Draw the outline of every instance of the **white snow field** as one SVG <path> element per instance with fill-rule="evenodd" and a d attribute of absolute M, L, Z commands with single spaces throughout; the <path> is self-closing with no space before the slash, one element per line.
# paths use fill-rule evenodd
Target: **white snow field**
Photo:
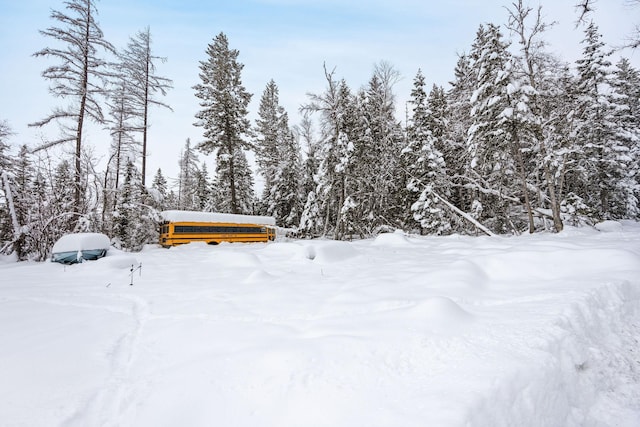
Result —
<path fill-rule="evenodd" d="M 150 246 L 140 253 L 128 254 L 111 249 L 104 259 L 71 266 L 52 263 L 17 263 L 0 258 L 0 425 L 37 427 L 286 426 L 394 426 L 615 426 L 640 426 L 640 223 L 626 222 L 517 237 L 422 237 L 393 233 L 362 241 L 278 241 L 266 244 L 187 245 L 168 249 Z"/>

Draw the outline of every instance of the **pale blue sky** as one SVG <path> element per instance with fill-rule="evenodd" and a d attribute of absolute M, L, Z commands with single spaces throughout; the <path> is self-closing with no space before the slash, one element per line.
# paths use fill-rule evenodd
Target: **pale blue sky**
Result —
<path fill-rule="evenodd" d="M 221 30 L 228 36 L 230 47 L 240 51 L 239 59 L 244 65 L 243 82 L 248 91 L 254 94 L 250 108 L 253 120 L 265 84 L 273 78 L 279 87 L 281 103 L 289 113 L 292 125 L 298 122 L 298 107 L 307 100 L 306 92 L 321 93 L 325 86 L 323 63 L 356 90 L 368 81 L 375 63 L 386 60 L 400 72 L 402 79 L 395 87 L 401 117 L 417 69 L 422 69 L 429 86 L 433 83 L 445 85 L 451 80 L 458 53 L 469 50 L 479 24 L 487 22 L 502 24 L 508 19 L 504 6 L 510 4 L 511 0 L 397 0 L 393 1 L 373 0 L 307 0 L 237 0 L 233 1 L 159 0 L 104 0 L 96 2 L 99 12 L 98 20 L 106 38 L 119 48 L 124 46 L 131 35 L 147 26 L 151 29 L 154 54 L 169 58 L 165 64 L 158 63 L 158 74 L 172 79 L 175 87 L 164 100 L 175 111 L 151 110 L 149 177 L 160 167 L 172 178 L 177 174 L 177 157 L 187 137 L 194 143 L 201 141 L 202 129 L 191 126 L 198 107 L 192 86 L 198 83 L 198 62 L 206 59 L 205 48 Z M 7 120 L 16 133 L 10 142 L 34 146 L 43 138 L 57 136 L 57 128 L 54 124 L 40 130 L 27 128 L 27 123 L 43 118 L 63 100 L 54 100 L 48 92 L 48 83 L 39 76 L 51 61 L 30 56 L 36 51 L 53 43 L 37 32 L 56 24 L 49 18 L 51 9 L 64 10 L 63 2 L 51 0 L 0 0 L 0 120 Z M 548 33 L 549 49 L 569 61 L 574 61 L 581 53 L 582 29 L 575 29 L 575 0 L 530 0 L 533 7 L 541 4 L 548 21 L 558 21 L 556 27 Z M 594 17 L 607 43 L 620 44 L 640 19 L 640 8 L 632 9 L 625 6 L 625 0 L 598 0 Z M 87 141 L 102 156 L 109 144 L 109 134 L 93 128 Z M 626 51 L 633 65 L 640 69 L 639 52 Z M 199 156 L 212 167 L 213 158 Z"/>

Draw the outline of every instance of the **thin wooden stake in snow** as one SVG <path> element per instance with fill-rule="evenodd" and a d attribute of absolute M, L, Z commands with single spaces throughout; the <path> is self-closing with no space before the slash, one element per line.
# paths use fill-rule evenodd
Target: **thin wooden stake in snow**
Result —
<path fill-rule="evenodd" d="M 130 286 L 133 286 L 133 279 L 134 273 L 135 271 L 139 271 L 139 277 L 141 277 L 141 273 L 142 263 L 140 263 L 139 266 L 134 268 L 134 267 L 133 263 L 131 266 L 130 273 L 130 278 L 131 278 L 130 282 Z"/>

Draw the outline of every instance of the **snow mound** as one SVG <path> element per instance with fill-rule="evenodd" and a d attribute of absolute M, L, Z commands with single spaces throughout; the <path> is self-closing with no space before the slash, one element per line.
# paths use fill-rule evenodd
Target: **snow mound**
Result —
<path fill-rule="evenodd" d="M 433 297 L 420 301 L 413 306 L 405 310 L 409 318 L 420 326 L 427 326 L 428 328 L 438 330 L 454 330 L 466 324 L 472 320 L 473 316 L 448 297 L 440 296 Z"/>
<path fill-rule="evenodd" d="M 275 277 L 262 269 L 258 269 L 250 273 L 248 277 L 243 280 L 243 283 L 251 284 L 254 283 L 260 283 L 269 281 Z"/>
<path fill-rule="evenodd" d="M 115 256 L 108 256 L 99 260 L 101 265 L 109 268 L 116 269 L 120 269 L 131 268 L 132 264 L 135 267 L 139 265 L 139 262 L 136 257 L 131 255 L 125 254 L 119 254 Z"/>
<path fill-rule="evenodd" d="M 195 241 L 171 247 L 170 250 L 174 252 L 188 251 L 205 250 L 212 246 L 203 241 Z"/>
<path fill-rule="evenodd" d="M 618 232 L 622 231 L 622 225 L 620 222 L 614 221 L 608 220 L 610 221 L 604 221 L 595 225 L 595 227 L 598 231 L 605 232 Z"/>
<path fill-rule="evenodd" d="M 276 261 L 281 261 L 285 259 L 300 258 L 308 258 L 307 248 L 300 244 L 288 242 L 272 242 L 264 247 L 260 252 L 261 255 L 267 257 L 273 257 Z"/>
<path fill-rule="evenodd" d="M 393 233 L 385 233 L 378 235 L 375 239 L 372 244 L 374 246 L 402 247 L 407 246 L 412 244 L 406 237 L 404 233 L 400 230 Z"/>
<path fill-rule="evenodd" d="M 226 248 L 215 248 L 223 250 L 214 250 L 210 256 L 210 257 L 215 263 L 225 267 L 256 267 L 261 265 L 261 261 L 256 255 L 252 253 L 233 250 L 228 250 Z"/>
<path fill-rule="evenodd" d="M 323 242 L 318 244 L 306 246 L 305 249 L 305 257 L 315 262 L 324 263 L 333 263 L 343 261 L 347 259 L 352 258 L 358 255 L 358 252 L 354 249 L 352 245 L 346 242 L 331 241 L 333 242 Z"/>
<path fill-rule="evenodd" d="M 460 259 L 446 264 L 446 268 L 434 269 L 420 276 L 420 281 L 426 285 L 439 284 L 444 288 L 449 289 L 457 288 L 468 289 L 483 289 L 488 281 L 488 276 L 484 269 L 474 262 L 464 259 Z"/>

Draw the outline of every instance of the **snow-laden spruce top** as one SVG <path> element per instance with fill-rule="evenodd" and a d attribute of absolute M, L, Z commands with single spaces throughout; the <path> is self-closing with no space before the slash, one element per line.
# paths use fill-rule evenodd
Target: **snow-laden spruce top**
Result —
<path fill-rule="evenodd" d="M 214 222 L 229 223 L 248 224 L 275 225 L 275 220 L 273 217 L 265 216 L 245 215 L 224 213 L 191 211 L 171 210 L 161 212 L 160 214 L 163 220 L 174 222 Z"/>
<path fill-rule="evenodd" d="M 110 247 L 110 241 L 108 237 L 101 233 L 74 233 L 62 236 L 54 245 L 52 249 L 52 253 L 58 253 L 84 250 L 107 249 Z"/>

